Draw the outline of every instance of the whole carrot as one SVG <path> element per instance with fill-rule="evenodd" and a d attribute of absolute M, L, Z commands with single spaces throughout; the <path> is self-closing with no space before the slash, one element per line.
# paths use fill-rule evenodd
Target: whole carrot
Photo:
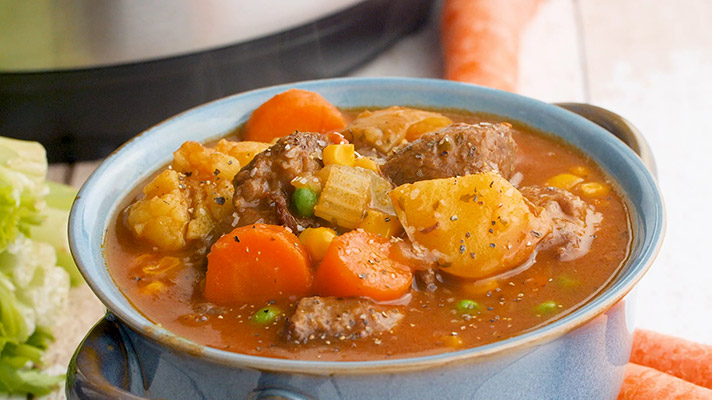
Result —
<path fill-rule="evenodd" d="M 534 12 L 540 0 L 445 0 L 443 4 L 441 26 L 441 41 L 444 58 L 446 79 L 473 83 L 509 91 L 515 91 L 517 80 L 519 39 L 522 28 Z"/>
<path fill-rule="evenodd" d="M 633 347 L 631 357 L 631 362 L 650 367 L 712 390 L 712 346 L 696 343 L 683 339 L 646 330 L 637 329 L 634 334 Z"/>
<path fill-rule="evenodd" d="M 621 390 L 617 400 L 693 400 L 712 399 L 712 390 L 702 387 L 649 367 L 638 365 L 630 362 L 626 367 L 625 376 Z"/>

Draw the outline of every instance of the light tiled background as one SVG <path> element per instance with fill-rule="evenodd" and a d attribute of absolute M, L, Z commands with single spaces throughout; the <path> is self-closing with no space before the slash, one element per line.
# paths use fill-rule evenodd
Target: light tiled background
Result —
<path fill-rule="evenodd" d="M 613 110 L 633 122 L 646 135 L 657 161 L 659 181 L 667 204 L 668 224 L 665 242 L 656 262 L 637 288 L 637 326 L 712 344 L 712 165 L 712 30 L 708 27 L 712 17 L 712 2 L 707 0 L 545 0 L 538 12 L 524 30 L 520 55 L 520 93 L 549 102 L 566 101 L 587 102 Z M 395 76 L 440 77 L 442 69 L 439 53 L 437 22 L 436 18 L 426 28 L 402 40 L 388 51 L 352 74 L 356 76 Z M 72 316 L 63 324 L 58 339 L 66 350 L 74 348 L 88 329 L 103 314 L 103 309 L 84 286 L 73 293 L 73 307 L 81 307 L 83 312 Z M 72 166 L 52 166 L 50 177 L 79 186 L 95 167 L 95 162 Z M 65 364 L 71 354 L 63 353 L 54 355 L 57 362 Z"/>

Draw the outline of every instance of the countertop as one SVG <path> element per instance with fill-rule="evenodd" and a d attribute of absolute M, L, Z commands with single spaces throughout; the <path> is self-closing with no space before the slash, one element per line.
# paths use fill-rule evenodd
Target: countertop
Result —
<path fill-rule="evenodd" d="M 520 55 L 520 94 L 550 102 L 571 101 L 589 103 L 607 108 L 627 118 L 643 132 L 651 147 L 657 163 L 659 183 L 665 199 L 667 211 L 667 233 L 663 247 L 653 266 L 634 291 L 637 307 L 636 326 L 705 343 L 712 344 L 712 263 L 707 258 L 707 231 L 712 228 L 711 196 L 712 168 L 709 164 L 712 153 L 712 130 L 707 125 L 707 117 L 712 110 L 712 40 L 707 24 L 712 18 L 712 3 L 707 0 L 685 0 L 673 3 L 663 0 L 545 0 L 523 34 Z M 435 17 L 425 28 L 403 39 L 373 61 L 354 72 L 352 76 L 381 76 L 440 77 L 442 69 L 438 39 L 438 22 Z M 67 321 L 58 340 L 70 349 L 103 313 L 103 308 L 85 287 L 75 290 L 72 306 L 82 305 L 83 312 Z M 72 166 L 52 165 L 49 178 L 79 186 L 98 163 L 80 163 Z M 67 357 L 58 355 L 58 362 Z"/>

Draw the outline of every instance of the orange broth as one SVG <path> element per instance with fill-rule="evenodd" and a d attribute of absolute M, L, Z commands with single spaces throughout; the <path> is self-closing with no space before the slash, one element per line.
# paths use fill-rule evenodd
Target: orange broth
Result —
<path fill-rule="evenodd" d="M 598 198 L 587 198 L 575 189 L 570 190 L 592 204 L 603 217 L 590 250 L 583 258 L 566 262 L 560 261 L 553 249 L 538 252 L 534 265 L 517 274 L 506 278 L 475 281 L 445 279 L 435 292 L 413 290 L 403 300 L 405 317 L 392 332 L 367 338 L 293 343 L 283 338 L 286 318 L 282 317 L 267 326 L 252 323 L 249 316 L 267 304 L 243 304 L 231 307 L 214 306 L 205 300 L 202 293 L 205 266 L 192 255 L 185 253 L 171 253 L 182 260 L 176 265 L 168 265 L 160 280 L 168 286 L 158 294 L 149 290 L 140 270 L 147 258 L 161 256 L 136 242 L 117 215 L 106 236 L 105 253 L 109 270 L 118 287 L 137 309 L 150 320 L 177 334 L 204 345 L 237 353 L 291 359 L 316 360 L 371 360 L 412 357 L 454 351 L 503 340 L 549 323 L 573 311 L 599 293 L 616 274 L 627 259 L 632 236 L 626 205 L 612 181 L 589 159 L 578 150 L 549 136 L 515 124 L 514 138 L 518 146 L 516 170 L 524 176 L 520 186 L 541 185 L 550 177 L 584 165 L 589 172 L 584 181 L 605 182 L 613 189 L 606 195 Z M 455 304 L 462 299 L 475 300 L 479 305 L 479 311 L 465 316 L 455 310 Z M 448 112 L 448 116 L 455 121 L 474 122 L 499 118 Z M 275 303 L 289 316 L 294 311 L 297 299 Z"/>

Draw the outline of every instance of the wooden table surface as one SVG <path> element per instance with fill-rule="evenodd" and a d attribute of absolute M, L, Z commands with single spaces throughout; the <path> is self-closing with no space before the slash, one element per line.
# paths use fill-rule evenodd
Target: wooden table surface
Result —
<path fill-rule="evenodd" d="M 643 132 L 651 146 L 657 162 L 659 182 L 666 202 L 668 224 L 665 242 L 656 262 L 634 292 L 638 306 L 636 326 L 712 344 L 712 261 L 707 259 L 712 218 L 710 202 L 712 198 L 712 132 L 706 117 L 712 113 L 712 34 L 707 26 L 712 19 L 712 2 L 705 0 L 685 0 L 674 2 L 662 0 L 546 0 L 525 30 L 520 53 L 520 94 L 550 102 L 567 101 L 586 102 L 607 108 L 626 117 Z M 351 74 L 355 76 L 391 76 L 440 77 L 442 69 L 437 30 L 438 21 L 435 17 L 426 28 L 402 40 L 372 62 Z M 66 320 L 57 339 L 67 348 L 74 348 L 88 329 L 103 314 L 103 309 L 85 286 L 73 292 L 72 306 L 84 309 Z M 52 165 L 49 178 L 79 187 L 98 163 L 80 163 L 75 165 Z M 55 354 L 57 363 L 65 363 L 71 354 Z"/>

